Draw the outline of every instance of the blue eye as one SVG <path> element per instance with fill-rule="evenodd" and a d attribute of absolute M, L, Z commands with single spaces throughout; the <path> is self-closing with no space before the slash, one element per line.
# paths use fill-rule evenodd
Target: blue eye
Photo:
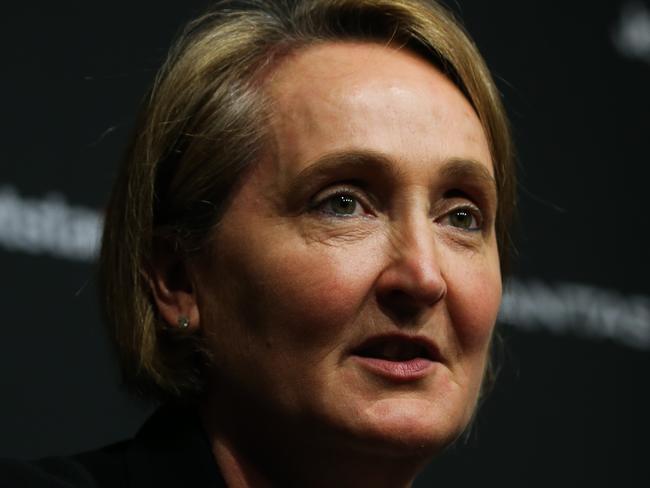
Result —
<path fill-rule="evenodd" d="M 357 199 L 349 194 L 345 193 L 339 193 L 331 196 L 324 200 L 319 206 L 325 213 L 342 216 L 351 216 L 356 214 L 361 208 L 361 207 Z"/>
<path fill-rule="evenodd" d="M 449 225 L 463 230 L 472 231 L 480 230 L 480 224 L 472 209 L 463 207 L 452 210 L 446 217 Z"/>

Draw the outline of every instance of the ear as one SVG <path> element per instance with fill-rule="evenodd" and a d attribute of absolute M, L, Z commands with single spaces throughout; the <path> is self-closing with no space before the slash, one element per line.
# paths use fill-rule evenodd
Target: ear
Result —
<path fill-rule="evenodd" d="M 187 261 L 181 253 L 175 252 L 170 244 L 158 244 L 155 248 L 154 262 L 150 270 L 148 278 L 157 310 L 160 317 L 170 328 L 181 328 L 180 324 L 184 318 L 190 322 L 187 330 L 196 330 L 199 325 L 199 313 L 196 290 L 194 279 Z"/>

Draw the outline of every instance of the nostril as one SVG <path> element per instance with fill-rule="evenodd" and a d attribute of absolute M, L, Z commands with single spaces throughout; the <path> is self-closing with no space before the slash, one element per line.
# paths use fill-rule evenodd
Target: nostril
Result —
<path fill-rule="evenodd" d="M 413 315 L 423 308 L 430 308 L 442 299 L 446 294 L 447 289 L 446 280 L 435 256 L 422 257 L 422 253 L 404 253 L 393 257 L 376 281 L 376 293 L 385 305 L 394 309 L 398 315 Z"/>
<path fill-rule="evenodd" d="M 398 323 L 407 323 L 417 321 L 418 317 L 429 307 L 404 291 L 396 289 L 388 291 L 384 293 L 378 294 L 378 301 L 380 309 L 387 315 Z"/>

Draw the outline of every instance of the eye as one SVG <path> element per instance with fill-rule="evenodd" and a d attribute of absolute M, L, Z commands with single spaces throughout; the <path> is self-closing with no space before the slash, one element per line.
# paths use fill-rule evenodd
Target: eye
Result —
<path fill-rule="evenodd" d="M 354 186 L 345 185 L 343 186 L 334 186 L 324 190 L 314 197 L 310 206 L 313 211 L 333 217 L 350 217 L 367 216 L 372 213 L 372 206 L 364 192 Z"/>
<path fill-rule="evenodd" d="M 339 192 L 327 197 L 317 204 L 317 208 L 321 211 L 325 213 L 337 216 L 353 216 L 359 214 L 363 209 L 357 198 L 349 193 L 345 192 Z"/>
<path fill-rule="evenodd" d="M 458 228 L 462 230 L 471 231 L 477 231 L 481 229 L 480 214 L 476 209 L 469 207 L 460 207 L 455 209 L 454 209 L 445 216 L 444 219 L 450 226 Z"/>

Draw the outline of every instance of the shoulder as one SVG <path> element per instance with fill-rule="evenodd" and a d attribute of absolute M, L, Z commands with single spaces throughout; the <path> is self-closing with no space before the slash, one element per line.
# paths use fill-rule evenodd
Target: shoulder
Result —
<path fill-rule="evenodd" d="M 210 445 L 197 413 L 191 409 L 162 407 L 147 421 L 134 438 L 93 451 L 69 457 L 54 457 L 31 461 L 0 460 L 0 486 L 35 488 L 47 487 L 60 488 L 102 488 L 125 487 L 141 488 L 154 487 L 158 488 L 183 486 L 204 487 L 226 487 L 212 455 Z"/>
<path fill-rule="evenodd" d="M 55 488 L 96 488 L 122 486 L 128 486 L 127 477 L 127 470 L 125 453 L 128 449 L 129 441 L 111 445 L 99 450 L 68 457 L 50 457 L 37 460 L 27 461 L 0 459 L 0 485 L 30 488 L 50 487 Z"/>

